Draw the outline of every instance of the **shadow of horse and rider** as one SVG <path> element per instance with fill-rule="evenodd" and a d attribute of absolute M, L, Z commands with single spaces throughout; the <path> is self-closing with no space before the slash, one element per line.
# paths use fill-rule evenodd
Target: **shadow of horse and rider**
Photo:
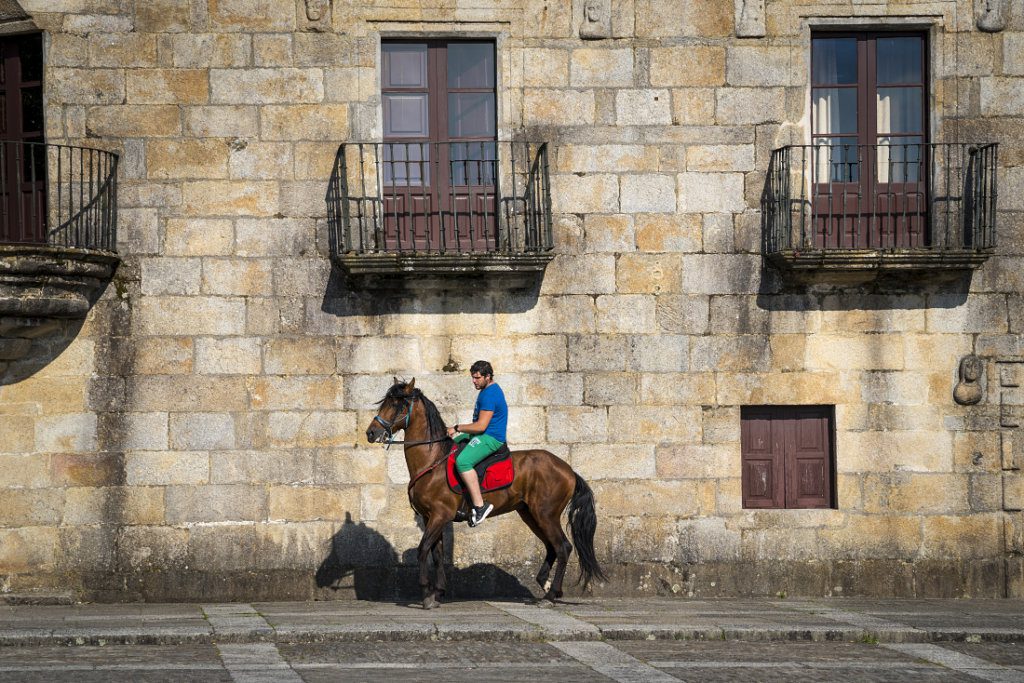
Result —
<path fill-rule="evenodd" d="M 346 513 L 342 527 L 332 536 L 330 552 L 320 565 L 315 576 L 317 587 L 332 594 L 338 593 L 361 600 L 388 602 L 419 602 L 421 590 L 418 581 L 417 548 L 410 548 L 401 553 L 380 533 L 364 522 L 354 522 L 350 513 Z M 520 578 L 490 563 L 478 563 L 462 568 L 454 567 L 452 553 L 454 530 L 451 523 L 445 531 L 446 564 L 452 585 L 448 599 L 488 599 L 501 598 L 523 600 L 532 600 L 536 597 Z"/>

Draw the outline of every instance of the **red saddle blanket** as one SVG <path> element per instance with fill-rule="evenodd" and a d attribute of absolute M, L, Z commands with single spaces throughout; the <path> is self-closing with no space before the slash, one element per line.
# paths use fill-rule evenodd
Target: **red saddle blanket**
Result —
<path fill-rule="evenodd" d="M 504 444 L 499 450 L 486 458 L 473 468 L 477 471 L 481 486 L 482 492 L 488 492 L 508 487 L 512 484 L 514 477 L 514 468 L 510 452 Z M 458 453 L 461 449 L 459 444 L 454 444 L 449 454 L 447 462 L 447 479 L 449 487 L 457 494 L 462 494 L 463 488 L 455 468 L 455 460 Z"/>

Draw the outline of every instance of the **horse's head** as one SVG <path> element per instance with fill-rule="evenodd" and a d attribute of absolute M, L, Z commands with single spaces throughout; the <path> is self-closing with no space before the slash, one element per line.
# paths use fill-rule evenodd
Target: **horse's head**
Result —
<path fill-rule="evenodd" d="M 394 433 L 407 427 L 411 418 L 416 398 L 419 393 L 415 389 L 415 377 L 408 383 L 401 382 L 395 378 L 394 383 L 383 398 L 378 403 L 379 409 L 365 432 L 370 443 L 387 441 L 391 439 Z"/>

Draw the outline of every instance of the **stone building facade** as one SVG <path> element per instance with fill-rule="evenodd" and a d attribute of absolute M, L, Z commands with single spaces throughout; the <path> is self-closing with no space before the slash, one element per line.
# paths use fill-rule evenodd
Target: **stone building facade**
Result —
<path fill-rule="evenodd" d="M 598 555 L 612 579 L 598 594 L 1024 596 L 1024 432 L 1019 431 L 1024 393 L 1024 5 L 1017 0 L 852 1 L 748 0 L 21 0 L 15 33 L 42 30 L 45 141 L 117 152 L 117 268 L 83 318 L 17 325 L 7 307 L 0 361 L 0 592 L 69 591 L 84 599 L 270 599 L 393 595 L 413 584 L 404 563 L 421 535 L 405 496 L 409 475 L 400 449 L 366 445 L 364 432 L 393 376 L 413 378 L 451 423 L 468 419 L 474 397 L 466 369 L 477 358 L 491 359 L 511 404 L 511 444 L 551 449 L 591 482 L 598 503 Z M 493 40 L 497 139 L 547 142 L 553 257 L 542 274 L 515 288 L 479 275 L 473 286 L 433 273 L 431 287 L 419 287 L 415 264 L 397 289 L 362 286 L 334 260 L 327 202 L 339 144 L 382 140 L 382 41 Z M 768 259 L 773 150 L 813 141 L 811 55 L 814 36 L 919 34 L 925 45 L 923 97 L 929 143 L 997 145 L 994 238 L 957 262 L 927 249 L 907 273 L 878 250 L 807 265 L 797 247 Z M 825 504 L 812 509 L 746 506 L 744 417 L 763 406 L 822 406 L 827 419 Z M 456 592 L 475 595 L 531 583 L 542 548 L 513 514 L 473 530 L 453 529 Z M 973 355 L 980 377 L 961 374 L 961 358 Z"/>

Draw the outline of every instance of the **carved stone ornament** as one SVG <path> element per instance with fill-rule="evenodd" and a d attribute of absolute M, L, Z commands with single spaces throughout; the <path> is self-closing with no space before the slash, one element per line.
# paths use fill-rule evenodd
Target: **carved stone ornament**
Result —
<path fill-rule="evenodd" d="M 765 0 L 735 0 L 735 20 L 737 37 L 765 37 L 766 31 Z"/>
<path fill-rule="evenodd" d="M 329 0 L 305 0 L 306 11 L 306 15 L 309 21 L 314 22 L 318 22 L 325 16 L 329 6 Z"/>
<path fill-rule="evenodd" d="M 1006 25 L 1006 11 L 1005 0 L 977 0 L 978 9 L 977 16 L 977 25 L 980 30 L 987 32 L 999 32 L 1005 29 Z"/>
<path fill-rule="evenodd" d="M 953 392 L 954 400 L 961 405 L 974 405 L 980 402 L 982 395 L 982 390 L 980 382 L 983 366 L 981 359 L 977 356 L 972 354 L 963 357 L 960 362 L 959 371 L 959 380 Z"/>
<path fill-rule="evenodd" d="M 610 0 L 583 0 L 582 19 L 579 29 L 580 38 L 589 40 L 609 38 L 611 34 L 611 7 Z"/>

